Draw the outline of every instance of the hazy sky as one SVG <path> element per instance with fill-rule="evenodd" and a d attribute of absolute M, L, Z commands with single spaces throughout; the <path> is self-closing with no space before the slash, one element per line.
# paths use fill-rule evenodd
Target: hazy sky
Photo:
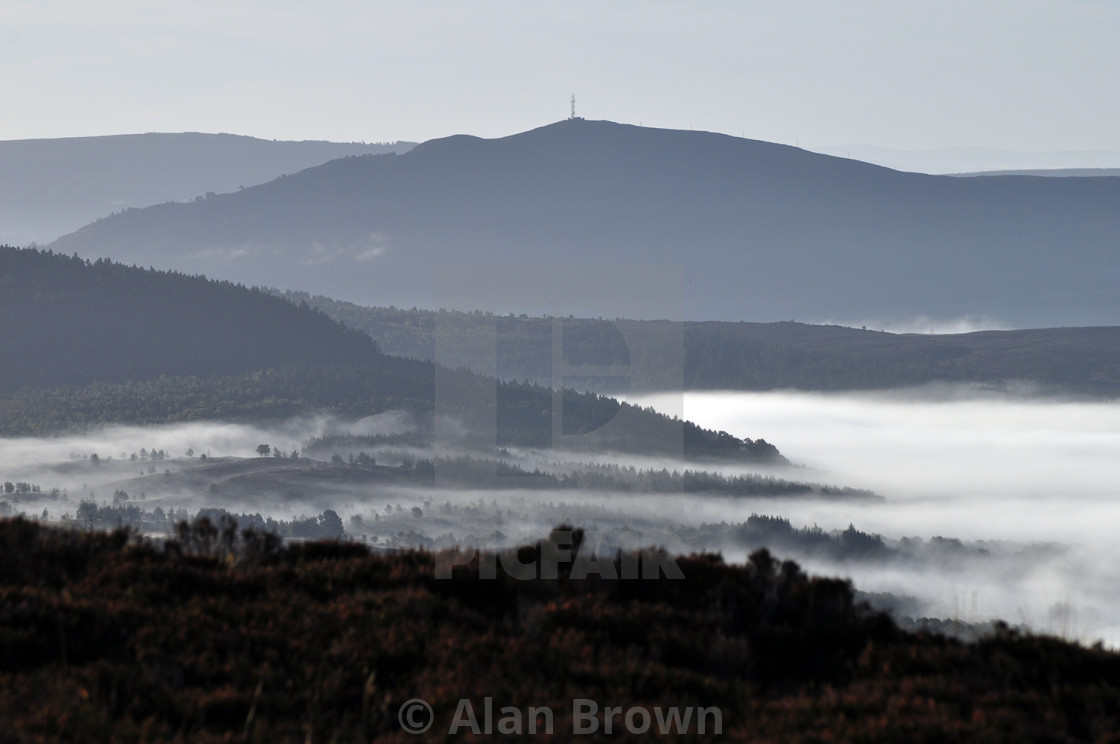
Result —
<path fill-rule="evenodd" d="M 1120 98 L 1114 94 L 1120 70 L 1120 4 L 1111 0 L 942 0 L 899 3 L 895 0 L 709 0 L 697 3 L 621 0 L 608 3 L 573 0 L 378 1 L 198 0 L 188 3 L 157 0 L 0 0 L 0 140 L 153 131 L 230 132 L 277 139 L 420 140 L 462 132 L 488 137 L 510 134 L 566 117 L 572 92 L 583 117 L 682 129 L 692 127 L 805 146 L 858 143 L 917 149 L 967 145 L 1027 150 L 1120 149 Z"/>

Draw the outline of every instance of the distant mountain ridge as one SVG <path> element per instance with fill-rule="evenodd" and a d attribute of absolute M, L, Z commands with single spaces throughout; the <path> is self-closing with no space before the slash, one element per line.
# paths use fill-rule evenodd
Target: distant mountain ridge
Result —
<path fill-rule="evenodd" d="M 611 394 L 659 389 L 659 368 L 665 362 L 647 352 L 670 342 L 678 345 L 676 389 L 697 390 L 769 390 L 792 389 L 825 391 L 893 389 L 939 383 L 966 383 L 1051 393 L 1120 398 L 1120 327 L 1034 329 L 946 334 L 903 334 L 844 327 L 783 322 L 767 323 L 695 322 L 679 324 L 646 321 L 498 316 L 473 313 L 363 307 L 291 291 L 286 298 L 317 308 L 350 327 L 367 332 L 385 353 L 419 359 L 435 359 L 438 347 L 445 355 L 453 347 L 459 362 L 477 372 L 496 374 L 499 378 L 551 385 L 555 376 L 554 344 L 559 334 L 561 359 L 599 365 L 620 365 L 629 374 L 625 380 L 593 376 L 578 381 L 585 388 Z"/>
<path fill-rule="evenodd" d="M 343 159 L 235 193 L 186 204 L 159 205 L 102 220 L 55 242 L 55 249 L 174 268 L 258 284 L 299 289 L 366 304 L 525 311 L 515 292 L 530 284 L 563 298 L 590 282 L 613 317 L 672 317 L 674 310 L 635 312 L 634 302 L 651 298 L 641 270 L 656 266 L 679 290 L 676 314 L 691 320 L 789 320 L 987 316 L 1014 327 L 1120 324 L 1120 178 L 1048 179 L 1014 177 L 966 179 L 905 173 L 790 147 L 708 133 L 652 129 L 597 121 L 569 120 L 494 141 L 461 135 L 427 142 L 404 154 Z M 597 314 L 591 306 L 563 312 Z"/>
<path fill-rule="evenodd" d="M 46 243 L 89 222 L 126 208 L 147 206 L 168 201 L 185 201 L 209 192 L 229 192 L 345 156 L 407 151 L 414 143 L 373 144 L 314 141 L 273 141 L 229 134 L 180 133 L 149 133 L 129 135 L 0 141 L 0 242 L 13 244 Z"/>

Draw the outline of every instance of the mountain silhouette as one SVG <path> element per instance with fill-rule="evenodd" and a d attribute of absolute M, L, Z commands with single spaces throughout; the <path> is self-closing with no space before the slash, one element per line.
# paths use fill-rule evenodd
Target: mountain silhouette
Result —
<path fill-rule="evenodd" d="M 710 133 L 654 129 L 577 118 L 493 141 L 460 135 L 426 142 L 404 154 L 344 158 L 241 191 L 183 204 L 163 204 L 103 219 L 55 242 L 54 249 L 314 292 L 367 304 L 495 310 L 503 313 L 557 308 L 527 308 L 534 296 L 575 297 L 582 289 L 592 300 L 574 310 L 620 316 L 729 320 L 873 321 L 920 316 L 939 318 L 980 317 L 1019 327 L 1120 324 L 1120 178 L 951 177 L 906 173 L 791 147 Z"/>

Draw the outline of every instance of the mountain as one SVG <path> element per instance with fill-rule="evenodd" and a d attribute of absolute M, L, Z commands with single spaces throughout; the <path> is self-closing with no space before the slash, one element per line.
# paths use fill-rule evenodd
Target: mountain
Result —
<path fill-rule="evenodd" d="M 648 318 L 675 317 L 698 320 L 796 320 L 864 323 L 922 315 L 941 320 L 973 315 L 1017 327 L 1120 324 L 1120 178 L 958 178 L 905 173 L 790 147 L 709 133 L 652 129 L 597 121 L 569 120 L 495 141 L 462 136 L 429 141 L 404 154 L 343 158 L 259 186 L 190 203 L 158 205 L 101 220 L 55 242 L 56 249 L 313 292 L 366 304 Z"/>
<path fill-rule="evenodd" d="M 125 208 L 192 199 L 208 192 L 225 192 L 257 184 L 341 157 L 408 150 L 413 143 L 374 144 L 310 141 L 278 142 L 228 134 L 179 133 L 173 134 L 152 133 L 114 136 L 0 141 L 0 244 L 47 243 L 94 220 Z"/>

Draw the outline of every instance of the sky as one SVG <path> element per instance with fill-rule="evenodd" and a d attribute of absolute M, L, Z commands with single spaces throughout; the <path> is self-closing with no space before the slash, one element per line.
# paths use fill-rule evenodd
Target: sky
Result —
<path fill-rule="evenodd" d="M 146 132 L 227 132 L 267 138 L 381 142 L 418 141 L 459 133 L 498 138 L 568 117 L 571 94 L 582 117 L 669 128 L 706 130 L 809 147 L 862 143 L 913 150 L 967 146 L 1033 151 L 1120 150 L 1120 99 L 1114 92 L 1120 73 L 1120 4 L 1109 0 L 941 0 L 900 3 L 893 0 L 706 0 L 702 2 L 547 0 L 426 1 L 324 0 L 314 4 L 284 0 L 195 0 L 189 3 L 154 0 L 0 0 L 0 140 Z"/>

